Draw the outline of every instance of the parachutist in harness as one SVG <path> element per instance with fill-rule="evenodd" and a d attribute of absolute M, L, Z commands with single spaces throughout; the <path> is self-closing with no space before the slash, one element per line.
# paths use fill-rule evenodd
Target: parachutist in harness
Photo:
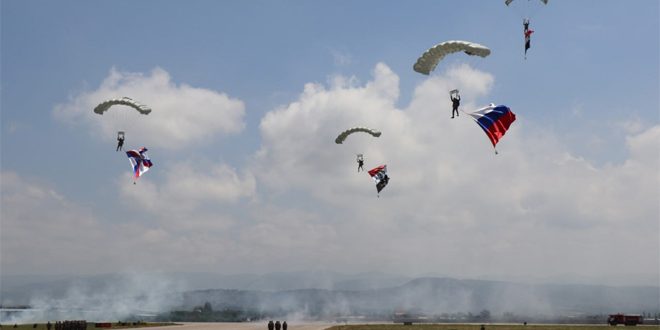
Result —
<path fill-rule="evenodd" d="M 117 142 L 118 140 L 116 151 L 121 151 L 124 143 L 124 132 L 120 131 L 121 132 L 118 132 Z"/>
<path fill-rule="evenodd" d="M 363 156 L 362 154 L 358 154 L 357 157 L 358 168 L 358 172 L 360 172 L 360 170 L 364 170 L 363 165 L 364 165 L 364 161 Z"/>
<path fill-rule="evenodd" d="M 453 90 L 451 91 L 450 92 L 450 98 L 452 102 L 452 118 L 459 115 L 458 109 L 460 105 L 460 98 L 459 91 L 457 90 Z"/>

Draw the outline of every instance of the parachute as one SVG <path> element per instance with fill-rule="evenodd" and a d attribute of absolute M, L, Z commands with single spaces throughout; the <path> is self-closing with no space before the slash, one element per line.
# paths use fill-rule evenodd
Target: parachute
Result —
<path fill-rule="evenodd" d="M 488 106 L 477 110 L 471 113 L 468 113 L 484 131 L 490 140 L 494 148 L 501 138 L 503 137 L 510 126 L 516 120 L 516 116 L 506 105 L 500 105 L 496 106 L 492 103 Z M 497 155 L 497 151 L 495 148 L 495 152 Z"/>
<path fill-rule="evenodd" d="M 387 166 L 385 165 L 381 165 L 368 171 L 368 173 L 376 183 L 377 193 L 381 193 L 380 192 L 388 183 L 389 182 L 389 178 L 387 174 Z"/>
<path fill-rule="evenodd" d="M 126 152 L 128 158 L 130 163 L 133 170 L 134 182 L 142 175 L 148 171 L 153 164 L 150 159 L 146 153 L 148 150 L 145 146 L 137 150 L 130 150 Z"/>
<path fill-rule="evenodd" d="M 108 120 L 111 124 L 111 126 L 117 130 L 117 139 L 118 143 L 117 150 L 119 150 L 125 138 L 125 130 L 129 129 L 130 130 L 135 121 L 136 117 L 140 115 L 148 115 L 152 110 L 152 109 L 128 97 L 124 97 L 117 99 L 111 99 L 104 101 L 96 106 L 93 111 L 97 114 L 102 115 L 107 112 L 104 120 Z M 115 111 L 115 110 L 108 112 L 109 108 L 118 105 L 123 105 L 134 109 L 138 112 L 129 111 L 125 111 L 125 109 L 120 109 L 123 111 Z"/>
<path fill-rule="evenodd" d="M 512 0 L 505 0 L 505 3 L 508 7 L 510 3 L 514 1 Z M 540 0 L 543 4 L 547 5 L 548 1 L 549 0 Z"/>
<path fill-rule="evenodd" d="M 362 132 L 367 133 L 375 137 L 379 137 L 381 134 L 381 132 L 376 130 L 364 127 L 355 127 L 347 130 L 339 134 L 335 140 L 336 144 L 342 144 L 347 137 L 351 134 L 358 132 Z"/>
<path fill-rule="evenodd" d="M 145 105 L 139 103 L 128 97 L 123 97 L 120 99 L 113 99 L 107 100 L 101 103 L 94 108 L 94 112 L 100 115 L 109 110 L 111 106 L 118 105 L 123 105 L 128 106 L 133 108 L 143 115 L 147 115 L 153 110 Z"/>
<path fill-rule="evenodd" d="M 453 40 L 443 42 L 432 47 L 423 53 L 421 57 L 419 57 L 413 68 L 415 71 L 423 74 L 428 75 L 433 71 L 439 62 L 441 60 L 447 55 L 453 53 L 462 51 L 468 55 L 474 56 L 487 57 L 491 53 L 490 49 L 485 46 L 475 43 L 464 41 Z"/>

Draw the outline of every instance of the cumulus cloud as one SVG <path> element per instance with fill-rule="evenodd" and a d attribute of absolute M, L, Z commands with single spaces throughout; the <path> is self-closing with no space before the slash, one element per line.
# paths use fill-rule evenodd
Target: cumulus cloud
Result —
<path fill-rule="evenodd" d="M 332 49 L 330 50 L 335 66 L 345 66 L 350 65 L 353 61 L 351 54 L 347 52 L 338 50 L 336 49 Z"/>
<path fill-rule="evenodd" d="M 82 255 L 78 253 L 80 247 L 103 238 L 103 231 L 98 227 L 99 223 L 90 209 L 82 207 L 69 200 L 48 184 L 32 179 L 27 179 L 14 172 L 3 171 L 0 175 L 2 206 L 0 213 L 2 229 L 0 233 L 2 245 L 2 267 L 4 272 L 12 273 L 16 272 L 37 273 L 45 269 L 59 269 L 63 266 L 69 266 L 79 262 L 91 262 L 99 255 Z M 31 260 L 27 264 L 24 260 Z M 55 244 L 58 248 L 52 248 Z"/>
<path fill-rule="evenodd" d="M 228 204 L 235 203 L 241 198 L 247 198 L 255 195 L 256 183 L 254 176 L 248 172 L 240 174 L 234 169 L 225 164 L 211 164 L 204 166 L 199 161 L 195 163 L 189 162 L 176 163 L 164 169 L 165 181 L 161 184 L 150 181 L 146 176 L 140 179 L 139 184 L 135 185 L 125 184 L 131 180 L 124 176 L 118 183 L 122 197 L 128 205 L 157 214 L 165 214 L 172 213 L 183 214 L 191 212 L 205 204 Z"/>
<path fill-rule="evenodd" d="M 97 214 L 92 207 L 82 206 L 68 198 L 49 184 L 8 171 L 2 172 L 0 180 L 2 201 L 0 238 L 2 255 L 1 261 L 3 274 L 48 274 L 63 269 L 79 274 L 92 274 L 108 272 L 164 270 L 177 271 L 194 269 L 210 270 L 229 257 L 223 254 L 241 250 L 226 232 L 235 224 L 235 219 L 230 215 L 217 210 L 198 209 L 204 202 L 213 203 L 227 201 L 238 197 L 221 189 L 233 184 L 245 185 L 246 194 L 253 189 L 250 176 L 239 179 L 231 169 L 221 166 L 212 169 L 207 176 L 194 178 L 197 180 L 208 180 L 207 184 L 219 184 L 220 188 L 199 187 L 210 195 L 200 200 L 186 200 L 185 192 L 174 192 L 167 189 L 186 189 L 167 185 L 160 189 L 156 185 L 145 180 L 136 185 L 126 184 L 134 191 L 122 190 L 123 196 L 136 199 L 129 208 L 131 212 L 128 216 L 116 213 L 109 219 Z M 139 200 L 141 193 L 155 195 L 152 207 L 146 202 Z M 166 207 L 166 203 L 170 203 L 173 207 Z"/>
<path fill-rule="evenodd" d="M 3 265 L 19 265 L 18 256 L 72 263 L 80 256 L 73 251 L 88 246 L 89 255 L 115 265 L 138 265 L 145 268 L 230 272 L 334 269 L 350 272 L 377 271 L 414 275 L 430 273 L 463 276 L 490 275 L 547 278 L 570 271 L 583 276 L 615 277 L 619 269 L 635 269 L 641 274 L 658 274 L 659 154 L 660 126 L 639 127 L 629 133 L 626 142 L 629 152 L 626 161 L 596 165 L 572 151 L 552 129 L 527 120 L 525 112 L 517 113 L 518 119 L 498 145 L 499 155 L 495 155 L 487 136 L 466 114 L 452 120 L 448 90 L 460 88 L 464 111 L 487 105 L 495 77 L 466 65 L 453 66 L 426 79 L 415 88 L 410 104 L 398 107 L 400 77 L 382 62 L 374 67 L 372 79 L 362 84 L 356 77 L 335 76 L 329 84 L 306 83 L 297 99 L 267 113 L 260 122 L 261 145 L 243 170 L 205 160 L 174 162 L 160 168 L 158 175 L 150 173 L 133 186 L 127 177 L 118 182 L 120 198 L 136 220 L 104 225 L 87 209 L 74 204 L 45 184 L 33 182 L 10 172 L 3 173 L 2 190 L 3 251 L 21 251 L 16 258 L 3 253 Z M 374 183 L 366 173 L 357 173 L 356 153 L 364 153 L 367 169 L 387 163 L 391 180 L 378 199 Z M 32 234 L 42 234 L 59 242 L 62 227 L 85 233 L 55 252 L 23 241 Z M 368 126 L 384 132 L 378 139 L 366 134 L 353 134 L 340 146 L 333 142 L 338 133 L 352 126 Z M 73 103 L 58 108 L 58 115 L 77 113 L 65 111 L 91 96 L 81 96 Z M 36 231 L 47 213 L 53 228 Z M 95 242 L 110 235 L 115 238 L 101 247 Z M 152 79 L 139 76 L 129 78 L 139 82 Z M 76 120 L 95 120 L 75 115 L 67 117 Z M 612 259 L 617 260 L 618 268 L 611 268 Z"/>
<path fill-rule="evenodd" d="M 243 119 L 245 112 L 244 103 L 221 92 L 174 83 L 168 72 L 160 68 L 156 68 L 150 74 L 123 72 L 113 69 L 96 90 L 81 93 L 72 97 L 68 102 L 56 106 L 53 113 L 56 118 L 63 121 L 86 126 L 91 136 L 106 140 L 114 140 L 118 131 L 126 131 L 127 145 L 133 147 L 135 143 L 162 148 L 179 149 L 214 137 L 221 134 L 234 134 L 242 131 L 245 125 Z M 101 116 L 92 111 L 101 101 L 128 96 L 141 103 L 147 105 L 154 110 L 148 115 L 141 115 L 127 107 L 119 106 L 112 108 Z"/>
<path fill-rule="evenodd" d="M 496 155 L 482 130 L 465 115 L 450 120 L 451 109 L 446 90 L 461 89 L 463 109 L 468 110 L 483 106 L 494 82 L 494 76 L 465 65 L 453 67 L 422 82 L 415 90 L 410 104 L 401 110 L 395 105 L 399 95 L 397 75 L 382 63 L 376 66 L 373 79 L 359 87 L 351 77 L 335 78 L 332 85 L 307 84 L 298 99 L 267 114 L 261 122 L 262 145 L 255 157 L 253 171 L 266 191 L 316 205 L 318 215 L 333 226 L 333 234 L 339 241 L 326 247 L 333 253 L 318 252 L 321 260 L 350 269 L 369 271 L 374 264 L 391 271 L 403 268 L 413 272 L 437 272 L 463 275 L 492 274 L 556 274 L 558 269 L 571 269 L 580 274 L 613 274 L 610 259 L 624 260 L 625 265 L 656 275 L 658 264 L 645 261 L 644 255 L 657 254 L 659 163 L 657 143 L 660 136 L 656 126 L 629 137 L 630 158 L 625 163 L 596 166 L 578 155 L 571 154 L 555 133 L 527 121 L 524 113 L 518 113 L 518 119 L 498 146 L 500 154 Z M 391 180 L 379 198 L 375 198 L 375 186 L 366 174 L 356 172 L 355 153 L 364 153 L 368 168 L 387 163 Z M 334 145 L 333 140 L 340 131 L 353 126 L 373 127 L 384 132 L 380 138 L 357 134 L 349 137 L 343 145 Z M 304 236 L 305 229 L 300 228 L 295 236 Z"/>

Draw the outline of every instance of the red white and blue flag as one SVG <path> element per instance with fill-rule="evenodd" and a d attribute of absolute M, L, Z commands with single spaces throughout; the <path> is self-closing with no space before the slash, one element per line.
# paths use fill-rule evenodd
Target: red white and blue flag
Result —
<path fill-rule="evenodd" d="M 504 135 L 516 118 L 516 116 L 506 105 L 497 105 L 492 104 L 488 106 L 470 113 L 468 113 L 484 131 L 490 140 L 494 148 Z"/>
<path fill-rule="evenodd" d="M 142 175 L 150 169 L 153 164 L 146 153 L 148 149 L 144 147 L 137 150 L 130 150 L 126 152 L 127 155 L 132 167 L 134 175 L 134 180 L 136 180 Z"/>

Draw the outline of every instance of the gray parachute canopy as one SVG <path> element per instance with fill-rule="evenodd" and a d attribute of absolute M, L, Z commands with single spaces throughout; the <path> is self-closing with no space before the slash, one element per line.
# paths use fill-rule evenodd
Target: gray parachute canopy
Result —
<path fill-rule="evenodd" d="M 513 0 L 505 0 L 505 4 L 508 6 Z M 548 1 L 549 0 L 540 0 L 542 3 L 547 5 Z"/>
<path fill-rule="evenodd" d="M 153 110 L 145 105 L 139 103 L 128 97 L 124 97 L 120 99 L 113 99 L 107 100 L 101 103 L 94 108 L 94 112 L 101 115 L 113 106 L 116 105 L 123 105 L 128 106 L 133 108 L 143 115 L 149 114 Z"/>
<path fill-rule="evenodd" d="M 334 141 L 338 144 L 342 144 L 345 139 L 351 134 L 358 132 L 362 132 L 367 133 L 375 137 L 379 137 L 382 133 L 379 131 L 364 127 L 354 127 L 340 133 Z"/>
<path fill-rule="evenodd" d="M 432 47 L 423 53 L 421 57 L 420 56 L 413 67 L 416 72 L 428 75 L 434 70 L 437 65 L 446 55 L 457 52 L 463 52 L 468 55 L 484 57 L 488 56 L 491 52 L 490 49 L 485 46 L 479 44 L 466 41 L 452 40 L 443 42 Z"/>

